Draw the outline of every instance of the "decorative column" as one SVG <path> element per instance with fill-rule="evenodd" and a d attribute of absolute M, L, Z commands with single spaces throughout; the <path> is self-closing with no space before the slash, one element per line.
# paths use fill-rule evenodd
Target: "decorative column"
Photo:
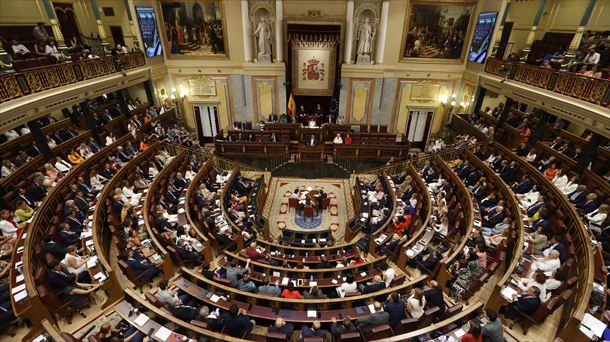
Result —
<path fill-rule="evenodd" d="M 522 50 L 528 55 L 531 50 L 530 48 L 534 40 L 534 37 L 541 19 L 543 13 L 546 0 L 541 0 L 533 23 L 526 41 L 526 45 L 524 49 Z"/>
<path fill-rule="evenodd" d="M 131 33 L 133 38 L 133 47 L 138 50 L 140 49 L 139 45 L 137 32 L 135 26 L 132 15 L 131 10 L 129 3 L 129 0 L 124 0 L 126 12 L 128 17 L 130 28 Z"/>
<path fill-rule="evenodd" d="M 347 4 L 346 15 L 346 32 L 345 39 L 344 62 L 351 65 L 352 61 L 351 55 L 352 55 L 353 31 L 354 4 L 354 0 L 348 0 Z"/>
<path fill-rule="evenodd" d="M 252 37 L 250 25 L 249 20 L 249 15 L 248 0 L 241 0 L 241 5 L 242 25 L 244 40 L 244 58 L 245 62 L 249 63 L 253 61 L 252 48 Z"/>
<path fill-rule="evenodd" d="M 147 98 L 147 103 L 148 101 L 149 105 L 155 105 L 155 99 L 154 95 L 153 84 L 151 80 L 146 80 L 148 81 L 143 82 L 144 87 Z"/>
<path fill-rule="evenodd" d="M 283 62 L 283 46 L 284 42 L 283 37 L 283 4 L 282 0 L 276 0 L 275 28 L 275 44 L 276 62 L 279 63 Z"/>
<path fill-rule="evenodd" d="M 385 42 L 386 38 L 387 30 L 387 25 L 389 10 L 389 0 L 383 0 L 380 20 L 379 31 L 376 40 L 375 64 L 383 64 Z"/>
<path fill-rule="evenodd" d="M 51 24 L 54 38 L 56 39 L 58 49 L 63 52 L 67 50 L 67 46 L 65 44 L 63 35 L 52 4 L 50 0 L 43 0 L 43 3 Z"/>
<path fill-rule="evenodd" d="M 597 0 L 589 0 L 589 2 L 578 27 L 569 47 L 568 52 L 568 56 L 573 56 L 575 52 L 579 47 L 582 36 L 588 23 Z"/>
<path fill-rule="evenodd" d="M 98 8 L 96 0 L 91 0 L 91 4 L 93 11 L 94 17 L 95 15 L 98 30 L 99 38 L 101 42 L 102 48 L 103 48 L 105 52 L 109 53 L 111 49 L 109 46 L 109 44 L 105 39 L 107 38 L 99 12 L 99 8 Z M 124 41 L 119 43 L 124 44 Z M 119 42 L 115 42 L 115 44 L 117 43 Z"/>

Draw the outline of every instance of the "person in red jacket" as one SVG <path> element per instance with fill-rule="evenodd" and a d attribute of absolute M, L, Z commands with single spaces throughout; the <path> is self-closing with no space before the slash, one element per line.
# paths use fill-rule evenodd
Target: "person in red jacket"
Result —
<path fill-rule="evenodd" d="M 482 334 L 481 327 L 476 323 L 471 320 L 469 323 L 469 330 L 465 335 L 464 334 L 460 340 L 460 342 L 482 342 Z"/>
<path fill-rule="evenodd" d="M 246 250 L 246 253 L 249 258 L 254 261 L 258 261 L 258 260 L 266 258 L 266 255 L 258 250 L 256 242 L 252 242 Z"/>
<path fill-rule="evenodd" d="M 295 289 L 294 284 L 293 282 L 289 282 L 286 289 L 284 289 L 280 296 L 280 297 L 284 298 L 295 299 L 303 299 L 303 296 L 296 290 Z"/>

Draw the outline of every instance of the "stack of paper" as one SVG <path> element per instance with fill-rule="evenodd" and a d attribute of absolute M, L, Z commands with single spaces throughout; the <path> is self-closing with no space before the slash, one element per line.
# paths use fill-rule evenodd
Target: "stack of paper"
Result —
<path fill-rule="evenodd" d="M 160 327 L 159 331 L 158 329 L 154 336 L 155 337 L 162 341 L 167 341 L 170 336 L 172 333 L 172 331 L 164 327 Z"/>
<path fill-rule="evenodd" d="M 582 332 L 591 339 L 594 340 L 594 336 L 598 338 L 601 337 L 606 327 L 606 324 L 596 318 L 587 312 L 584 316 L 579 329 Z"/>
<path fill-rule="evenodd" d="M 143 326 L 150 318 L 146 315 L 142 313 L 135 319 L 134 323 L 135 322 L 138 326 Z"/>
<path fill-rule="evenodd" d="M 309 317 L 313 318 L 317 318 L 317 314 L 316 310 L 307 310 L 307 315 L 308 319 Z"/>
<path fill-rule="evenodd" d="M 505 286 L 501 291 L 501 294 L 504 298 L 508 300 L 512 300 L 512 297 L 513 295 L 518 293 L 516 290 L 509 286 Z"/>

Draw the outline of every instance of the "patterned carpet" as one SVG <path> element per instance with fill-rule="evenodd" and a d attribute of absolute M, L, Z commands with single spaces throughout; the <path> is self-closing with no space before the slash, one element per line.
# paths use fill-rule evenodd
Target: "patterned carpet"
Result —
<path fill-rule="evenodd" d="M 353 201 L 351 196 L 349 179 L 330 179 L 316 180 L 296 178 L 280 178 L 272 177 L 269 186 L 267 199 L 263 215 L 269 219 L 270 234 L 275 237 L 280 235 L 283 229 L 306 232 L 331 230 L 336 240 L 344 239 L 346 218 L 353 216 Z M 289 208 L 288 199 L 295 188 L 306 190 L 309 186 L 313 190 L 324 189 L 330 199 L 330 205 L 328 209 L 322 211 L 320 215 L 312 219 L 307 219 L 297 216 L 295 208 Z"/>

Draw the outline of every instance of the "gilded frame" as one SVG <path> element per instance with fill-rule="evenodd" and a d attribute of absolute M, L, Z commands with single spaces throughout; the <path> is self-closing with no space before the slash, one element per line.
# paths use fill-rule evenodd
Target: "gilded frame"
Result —
<path fill-rule="evenodd" d="M 412 62 L 417 63 L 442 64 L 461 64 L 464 62 L 471 39 L 471 35 L 476 18 L 475 17 L 477 4 L 477 0 L 441 0 L 437 1 L 433 0 L 412 0 L 408 2 L 406 10 L 402 35 L 399 62 L 404 63 Z M 414 57 L 407 57 L 405 52 L 407 40 L 407 35 L 410 28 L 410 18 L 414 3 L 416 5 L 430 5 L 463 6 L 470 6 L 471 11 L 461 53 L 459 58 L 436 58 Z"/>
<path fill-rule="evenodd" d="M 164 52 L 167 58 L 171 60 L 227 60 L 230 58 L 229 51 L 227 23 L 224 0 L 159 0 L 157 4 L 158 18 L 161 22 L 159 28 L 163 41 Z M 222 54 L 200 56 L 176 54 L 171 53 L 171 48 L 169 45 L 169 40 L 166 33 L 165 24 L 165 16 L 163 12 L 163 3 L 208 3 L 210 2 L 215 2 L 219 4 L 221 10 L 222 18 L 223 41 L 224 47 L 224 53 Z"/>

